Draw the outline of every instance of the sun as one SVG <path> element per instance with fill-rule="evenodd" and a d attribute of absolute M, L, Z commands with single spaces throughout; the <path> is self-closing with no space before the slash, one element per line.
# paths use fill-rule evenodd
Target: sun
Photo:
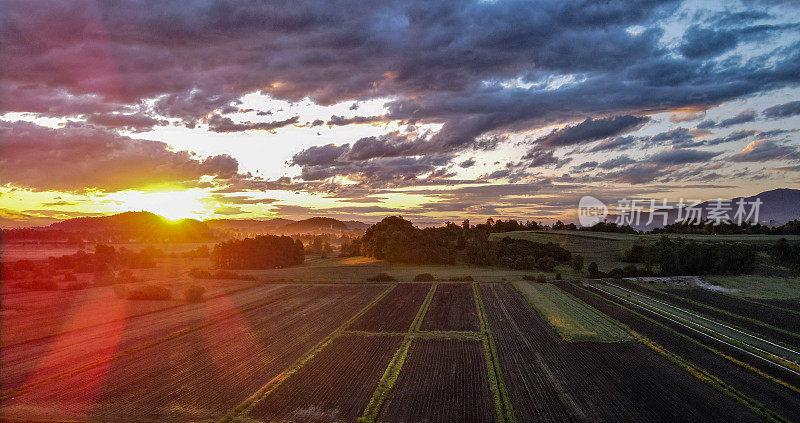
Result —
<path fill-rule="evenodd" d="M 208 194 L 201 190 L 179 190 L 177 191 L 128 191 L 122 194 L 118 200 L 123 208 L 129 211 L 147 211 L 161 216 L 171 221 L 175 221 L 187 218 L 198 218 L 203 215 L 207 205 L 202 201 Z"/>

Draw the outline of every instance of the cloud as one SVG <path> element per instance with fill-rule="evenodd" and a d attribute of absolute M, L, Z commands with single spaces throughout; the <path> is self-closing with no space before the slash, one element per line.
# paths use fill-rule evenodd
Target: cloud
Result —
<path fill-rule="evenodd" d="M 290 163 L 291 165 L 304 166 L 326 166 L 336 164 L 345 153 L 350 151 L 350 145 L 346 144 L 339 146 L 332 144 L 328 144 L 323 146 L 313 146 L 294 155 Z"/>
<path fill-rule="evenodd" d="M 623 137 L 617 137 L 606 139 L 596 145 L 587 151 L 590 152 L 597 152 L 609 150 L 622 150 L 627 149 L 632 147 L 637 140 L 634 136 L 625 136 Z"/>
<path fill-rule="evenodd" d="M 752 109 L 748 109 L 744 111 L 733 117 L 723 120 L 717 125 L 723 128 L 743 123 L 751 122 L 755 120 L 755 111 Z"/>
<path fill-rule="evenodd" d="M 671 148 L 654 154 L 645 159 L 649 163 L 669 165 L 678 165 L 690 163 L 704 162 L 719 155 L 721 153 L 682 148 Z"/>
<path fill-rule="evenodd" d="M 792 101 L 782 104 L 773 106 L 766 109 L 762 111 L 762 115 L 767 118 L 774 119 L 800 115 L 800 101 Z"/>
<path fill-rule="evenodd" d="M 236 123 L 231 119 L 227 117 L 215 114 L 208 119 L 209 129 L 211 131 L 221 133 L 236 132 L 240 132 L 252 130 L 256 130 L 273 131 L 280 128 L 299 123 L 299 116 L 294 116 L 294 117 L 279 121 L 265 122 L 254 122 Z"/>
<path fill-rule="evenodd" d="M 237 177 L 238 173 L 238 161 L 226 154 L 201 158 L 192 155 L 186 151 L 173 151 L 163 142 L 135 139 L 119 135 L 112 131 L 81 123 L 69 123 L 62 128 L 54 129 L 23 121 L 13 122 L 1 121 L 0 128 L 3 132 L 2 143 L 3 154 L 0 158 L 0 179 L 5 183 L 36 190 L 58 190 L 72 192 L 80 192 L 90 189 L 113 191 L 145 187 L 151 184 L 178 184 L 188 186 L 198 186 L 202 176 L 209 175 L 222 180 Z"/>
<path fill-rule="evenodd" d="M 537 139 L 537 143 L 543 147 L 554 148 L 586 143 L 622 134 L 634 130 L 650 120 L 646 117 L 624 115 L 597 119 L 587 118 L 582 122 L 576 125 L 566 127 L 556 130 L 545 136 Z"/>
<path fill-rule="evenodd" d="M 327 125 L 330 126 L 343 126 L 353 124 L 365 124 L 370 123 L 383 122 L 384 118 L 383 116 L 358 116 L 347 118 L 340 116 L 334 115 L 328 120 Z"/>
<path fill-rule="evenodd" d="M 739 162 L 758 162 L 781 159 L 796 160 L 800 160 L 800 152 L 796 147 L 780 145 L 770 140 L 757 140 L 751 142 L 742 150 L 729 158 L 730 161 Z"/>
<path fill-rule="evenodd" d="M 136 132 L 142 132 L 151 130 L 155 126 L 163 126 L 168 124 L 168 120 L 157 119 L 140 112 L 129 114 L 114 113 L 96 114 L 91 114 L 87 116 L 87 122 L 91 124 L 103 126 L 111 128 L 120 129 Z"/>
<path fill-rule="evenodd" d="M 738 41 L 736 34 L 732 31 L 720 30 L 716 30 L 708 28 L 702 28 L 696 25 L 693 25 L 684 33 L 682 42 L 678 49 L 686 58 L 700 58 L 714 55 L 718 55 L 733 48 L 737 45 Z"/>
<path fill-rule="evenodd" d="M 468 168 L 473 167 L 476 163 L 476 162 L 473 157 L 468 159 L 463 161 L 464 162 L 459 163 L 459 167 L 464 168 Z"/>

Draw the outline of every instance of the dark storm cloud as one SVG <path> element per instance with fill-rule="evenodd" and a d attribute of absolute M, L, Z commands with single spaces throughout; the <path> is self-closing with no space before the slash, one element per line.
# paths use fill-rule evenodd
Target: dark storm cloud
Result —
<path fill-rule="evenodd" d="M 723 12 L 691 25 L 678 47 L 662 45 L 663 30 L 658 26 L 680 7 L 677 1 L 618 0 L 589 4 L 583 0 L 396 2 L 164 2 L 153 8 L 136 1 L 99 2 L 69 1 L 31 2 L 16 0 L 5 3 L 0 19 L 0 62 L 2 66 L 2 110 L 31 111 L 55 116 L 132 113 L 144 104 L 157 115 L 178 118 L 191 127 L 207 118 L 211 131 L 271 130 L 300 121 L 235 123 L 223 113 L 237 109 L 243 94 L 257 91 L 280 99 L 295 100 L 308 98 L 320 105 L 387 97 L 385 120 L 399 120 L 408 125 L 427 123 L 443 124 L 441 131 L 421 137 L 371 137 L 340 147 L 339 155 L 324 160 L 324 151 L 310 149 L 292 159 L 312 181 L 343 175 L 408 178 L 447 174 L 441 168 L 463 149 L 492 150 L 503 140 L 503 134 L 560 123 L 580 122 L 543 137 L 541 147 L 575 146 L 598 140 L 597 151 L 631 145 L 622 137 L 606 140 L 639 127 L 651 113 L 689 107 L 702 110 L 735 98 L 800 83 L 800 44 L 763 48 L 746 61 L 717 58 L 737 43 L 792 29 L 785 26 L 762 26 L 758 21 L 767 15 Z M 527 165 L 561 165 L 567 161 L 537 150 L 528 153 Z M 390 166 L 385 173 L 373 168 L 379 165 Z"/>
<path fill-rule="evenodd" d="M 69 123 L 63 128 L 54 129 L 22 121 L 12 123 L 0 121 L 3 153 L 0 157 L 0 173 L 3 182 L 38 190 L 51 189 L 74 192 L 95 189 L 111 191 L 145 187 L 149 184 L 160 183 L 171 183 L 189 186 L 199 186 L 202 175 L 211 175 L 223 180 L 238 177 L 238 161 L 227 155 L 212 156 L 201 159 L 185 151 L 173 151 L 163 142 L 135 139 L 119 135 L 112 131 L 80 123 Z"/>
<path fill-rule="evenodd" d="M 468 168 L 473 167 L 476 163 L 474 159 L 472 158 L 468 159 L 463 161 L 464 162 L 459 163 L 459 167 L 464 168 Z"/>
<path fill-rule="evenodd" d="M 692 25 L 684 34 L 682 43 L 678 49 L 686 58 L 700 58 L 720 54 L 733 48 L 737 45 L 738 41 L 736 34 L 732 31 L 722 30 L 718 30 L 707 28 L 701 28 L 696 25 Z"/>
<path fill-rule="evenodd" d="M 586 143 L 622 134 L 633 130 L 650 120 L 648 117 L 631 116 L 616 116 L 612 117 L 597 119 L 587 118 L 582 122 L 576 125 L 566 127 L 556 130 L 545 136 L 538 139 L 537 143 L 543 147 L 555 148 Z"/>
<path fill-rule="evenodd" d="M 773 106 L 763 110 L 762 114 L 764 117 L 772 119 L 788 117 L 798 115 L 800 115 L 800 101 L 793 101 L 782 104 Z"/>

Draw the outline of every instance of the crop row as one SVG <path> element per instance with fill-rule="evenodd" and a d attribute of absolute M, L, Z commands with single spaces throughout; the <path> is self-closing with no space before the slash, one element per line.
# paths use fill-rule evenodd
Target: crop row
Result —
<path fill-rule="evenodd" d="M 4 402 L 4 418 L 20 413 L 31 419 L 30 409 L 35 407 L 38 413 L 49 418 L 92 420 L 196 420 L 218 417 L 285 369 L 307 351 L 375 298 L 386 287 L 370 286 L 322 287 L 310 288 L 278 302 L 247 310 L 223 320 L 131 354 L 115 357 L 109 362 L 42 386 Z"/>
<path fill-rule="evenodd" d="M 480 287 L 492 335 L 496 344 L 500 364 L 516 418 L 521 421 L 702 421 L 759 421 L 756 416 L 718 391 L 700 381 L 640 343 L 600 343 L 564 342 L 554 331 L 530 306 L 522 295 L 508 284 L 487 284 Z"/>
<path fill-rule="evenodd" d="M 797 314 L 704 289 L 673 289 L 663 292 L 654 289 L 650 289 L 634 283 L 624 281 L 620 283 L 626 288 L 641 292 L 658 299 L 680 307 L 700 313 L 712 318 L 731 324 L 755 333 L 789 345 L 800 346 L 800 314 Z"/>
<path fill-rule="evenodd" d="M 557 284 L 559 287 L 609 316 L 623 323 L 636 332 L 657 343 L 671 353 L 683 359 L 705 372 L 714 376 L 743 395 L 756 401 L 785 418 L 800 421 L 800 393 L 795 386 L 797 381 L 793 374 L 773 367 L 764 367 L 764 362 L 719 341 L 692 331 L 676 323 L 645 310 L 629 308 L 626 303 L 602 292 L 565 282 Z"/>

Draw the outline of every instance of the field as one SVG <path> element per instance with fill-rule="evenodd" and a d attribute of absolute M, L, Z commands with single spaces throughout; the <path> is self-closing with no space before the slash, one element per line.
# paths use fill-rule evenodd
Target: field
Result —
<path fill-rule="evenodd" d="M 644 285 L 628 282 L 621 282 L 620 286 L 645 294 L 657 299 L 684 309 L 693 311 L 727 324 L 736 326 L 750 332 L 781 342 L 791 345 L 800 346 L 800 313 L 782 309 L 736 297 L 724 293 L 698 288 L 656 290 Z"/>
<path fill-rule="evenodd" d="M 757 404 L 756 409 L 762 409 L 758 414 L 769 419 L 800 421 L 800 389 L 800 375 L 750 354 L 734 345 L 709 335 L 698 332 L 675 321 L 640 308 L 588 286 L 562 282 L 559 287 L 607 315 L 624 324 L 657 345 L 667 355 L 675 356 L 692 365 L 702 376 L 741 401 Z"/>
<path fill-rule="evenodd" d="M 431 284 L 398 284 L 387 296 L 382 299 L 362 317 L 354 322 L 349 329 L 355 331 L 378 332 L 392 332 L 405 333 L 409 328 L 431 288 Z"/>
<path fill-rule="evenodd" d="M 421 326 L 421 330 L 428 331 L 470 331 L 475 332 L 480 330 L 478 315 L 472 289 L 469 284 L 457 283 L 439 283 Z"/>
<path fill-rule="evenodd" d="M 552 284 L 518 282 L 514 284 L 545 320 L 553 326 L 562 338 L 568 341 L 620 342 L 634 340 L 631 336 L 615 322 L 593 309 L 586 306 Z"/>
<path fill-rule="evenodd" d="M 377 421 L 399 422 L 414 421 L 463 422 L 486 423 L 495 421 L 495 409 L 490 392 L 482 344 L 480 340 L 455 339 L 432 339 L 418 338 L 413 341 L 410 352 L 403 369 L 394 387 L 392 396 L 387 400 Z"/>
<path fill-rule="evenodd" d="M 781 277 L 759 276 L 706 276 L 704 278 L 707 282 L 737 291 L 730 294 L 732 295 L 752 299 L 771 301 L 777 299 L 776 304 L 783 302 L 791 304 L 800 304 L 800 277 L 793 277 L 787 278 Z"/>
<path fill-rule="evenodd" d="M 402 341 L 402 337 L 394 336 L 373 336 L 343 335 L 336 338 L 328 347 L 324 349 L 283 383 L 257 403 L 249 415 L 255 419 L 269 421 L 354 421 L 360 417 L 368 404 L 387 365 Z"/>
<path fill-rule="evenodd" d="M 485 302 L 488 321 L 496 345 L 504 380 L 509 391 L 514 412 L 519 421 L 682 421 L 757 421 L 756 417 L 747 413 L 736 403 L 661 357 L 641 343 L 576 343 L 562 341 L 547 323 L 540 318 L 518 291 L 508 285 L 487 284 L 480 287 L 480 293 Z"/>
<path fill-rule="evenodd" d="M 187 274 L 190 267 L 208 268 L 207 260 L 161 258 L 156 268 L 133 270 L 134 281 L 111 286 L 91 286 L 77 290 L 30 291 L 3 285 L 1 421 L 283 421 L 287 422 L 616 421 L 786 421 L 800 421 L 800 375 L 788 358 L 769 359 L 711 331 L 702 332 L 676 317 L 663 316 L 651 303 L 647 307 L 615 297 L 610 284 L 583 285 L 571 282 L 532 283 L 519 281 L 524 272 L 463 267 L 399 266 L 362 258 L 311 259 L 307 265 L 271 271 L 242 271 L 256 280 L 191 279 Z M 792 334 L 797 314 L 754 298 L 726 294 L 722 297 L 665 287 L 649 293 L 654 299 L 674 301 L 688 311 L 738 327 L 743 321 L 774 332 L 757 332 L 768 340 L 779 342 L 774 333 Z M 170 300 L 127 300 L 114 293 L 121 285 L 130 290 L 146 284 L 160 284 L 174 292 Z M 182 290 L 194 284 L 207 288 L 204 301 L 192 304 L 181 297 Z M 371 283 L 365 279 L 385 270 L 399 279 L 395 282 Z M 417 273 L 434 273 L 438 282 L 410 282 Z M 470 275 L 476 282 L 450 282 L 445 279 Z M 78 274 L 78 279 L 90 281 L 92 274 Z"/>

